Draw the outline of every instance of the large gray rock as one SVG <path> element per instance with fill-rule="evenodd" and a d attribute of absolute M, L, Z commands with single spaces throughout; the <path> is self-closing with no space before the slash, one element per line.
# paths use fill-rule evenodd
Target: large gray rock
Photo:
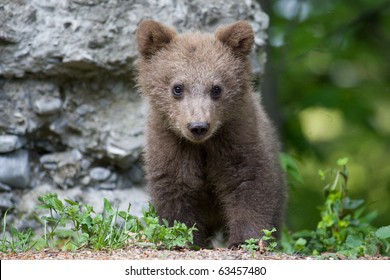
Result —
<path fill-rule="evenodd" d="M 214 0 L 210 1 L 202 0 L 187 0 L 181 1 L 171 0 L 127 1 L 105 0 L 69 0 L 65 1 L 43 0 L 28 0 L 22 1 L 2 0 L 0 6 L 0 44 L 2 45 L 0 53 L 0 75 L 11 77 L 23 77 L 27 75 L 66 75 L 74 77 L 98 76 L 103 72 L 107 72 L 111 75 L 129 75 L 133 70 L 133 63 L 137 56 L 135 42 L 135 29 L 142 18 L 152 18 L 176 26 L 179 30 L 198 29 L 212 30 L 219 25 L 240 19 L 250 19 L 256 32 L 256 44 L 263 48 L 265 36 L 264 31 L 268 24 L 268 19 L 254 0 L 239 1 L 233 0 Z"/>
<path fill-rule="evenodd" d="M 16 152 L 4 154 L 0 154 L 0 182 L 9 186 L 17 188 L 23 188 L 27 187 L 29 183 L 30 177 L 29 156 L 27 150 L 20 150 Z"/>
<path fill-rule="evenodd" d="M 22 147 L 25 143 L 25 139 L 21 137 L 19 137 L 15 135 L 0 135 L 0 153 L 5 153 L 12 152 Z"/>
<path fill-rule="evenodd" d="M 180 31 L 199 29 L 213 32 L 219 25 L 242 19 L 250 21 L 256 33 L 253 63 L 255 74 L 262 74 L 265 60 L 265 30 L 268 25 L 268 17 L 263 13 L 255 0 L 238 1 L 234 0 L 130 0 L 126 1 L 110 0 L 0 0 L 0 177 L 3 207 L 16 206 L 18 210 L 26 212 L 37 203 L 34 189 L 43 186 L 45 191 L 59 192 L 64 197 L 87 199 L 107 197 L 119 204 L 127 205 L 130 200 L 139 212 L 146 199 L 145 190 L 134 187 L 144 185 L 141 156 L 144 140 L 144 127 L 148 108 L 136 89 L 136 76 L 135 65 L 137 58 L 135 35 L 138 23 L 144 18 L 152 18 L 176 27 Z M 15 189 L 29 187 L 22 191 Z"/>
<path fill-rule="evenodd" d="M 141 100 L 139 94 L 135 92 L 133 81 L 128 81 L 116 78 L 102 78 L 98 80 L 77 80 L 58 83 L 51 80 L 3 80 L 3 85 L 0 78 L 0 132 L 18 135 L 29 135 L 30 141 L 42 152 L 47 153 L 75 149 L 95 159 L 102 159 L 124 169 L 131 167 L 139 158 L 144 141 L 143 129 L 147 110 L 146 104 Z M 13 150 L 23 144 L 24 139 L 16 136 L 5 136 L 0 136 L 0 150 L 8 151 Z"/>

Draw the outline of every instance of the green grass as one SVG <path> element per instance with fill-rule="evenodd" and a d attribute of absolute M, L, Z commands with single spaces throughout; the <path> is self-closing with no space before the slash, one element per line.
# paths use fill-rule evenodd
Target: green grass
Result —
<path fill-rule="evenodd" d="M 9 238 L 6 232 L 7 223 L 6 223 L 8 210 L 4 214 L 2 225 L 2 236 L 0 244 L 0 252 L 15 252 L 26 251 L 30 250 L 33 246 L 32 242 L 32 238 L 34 234 L 31 228 L 23 232 L 17 230 L 15 227 L 11 226 L 10 231 Z"/>
<path fill-rule="evenodd" d="M 138 218 L 130 214 L 130 205 L 126 211 L 121 211 L 113 207 L 108 200 L 104 198 L 104 208 L 102 213 L 96 213 L 91 206 L 67 199 L 62 202 L 55 193 L 48 193 L 38 198 L 40 203 L 36 208 L 47 213 L 39 218 L 44 227 L 44 235 L 36 238 L 31 230 L 21 232 L 12 227 L 10 232 L 6 233 L 6 226 L 7 212 L 3 218 L 3 235 L 0 244 L 0 251 L 5 253 L 12 252 L 22 252 L 33 249 L 38 251 L 44 248 L 50 248 L 66 250 L 78 250 L 85 248 L 96 250 L 112 250 L 130 246 L 144 246 L 168 250 L 179 247 L 189 247 L 193 242 L 193 235 L 194 227 L 189 228 L 183 223 L 176 222 L 170 227 L 165 219 L 160 223 L 156 211 L 151 204 L 148 209 L 143 211 L 143 216 Z"/>
<path fill-rule="evenodd" d="M 192 248 L 194 227 L 188 228 L 184 223 L 175 222 L 171 227 L 166 220 L 160 221 L 156 211 L 152 205 L 143 211 L 143 216 L 139 218 L 130 214 L 130 204 L 126 211 L 119 210 L 111 205 L 108 200 L 104 198 L 104 208 L 102 213 L 96 213 L 92 207 L 86 204 L 66 199 L 61 201 L 55 193 L 48 193 L 38 198 L 39 204 L 37 210 L 45 213 L 39 219 L 44 228 L 44 235 L 37 237 L 31 229 L 24 231 L 19 231 L 13 226 L 7 226 L 7 217 L 8 211 L 5 212 L 2 223 L 2 236 L 0 240 L 0 251 L 7 253 L 50 248 L 66 250 L 79 250 L 85 248 L 96 250 L 113 250 L 130 246 L 143 246 L 159 249 Z M 353 199 L 348 196 L 348 188 L 349 174 L 347 166 L 348 162 L 347 157 L 337 161 L 337 167 L 323 171 L 318 172 L 325 185 L 324 189 L 325 199 L 319 211 L 319 220 L 316 228 L 292 232 L 285 228 L 281 234 L 281 240 L 277 243 L 274 236 L 275 229 L 262 229 L 262 239 L 253 238 L 246 241 L 241 247 L 253 255 L 258 251 L 263 252 L 281 252 L 291 254 L 313 255 L 320 257 L 325 256 L 355 258 L 367 255 L 381 255 L 390 256 L 390 226 L 376 228 L 371 224 L 376 217 L 376 212 L 367 212 L 364 199 Z M 289 176 L 289 181 L 296 185 L 303 183 L 299 170 L 293 160 L 288 155 L 283 155 L 282 163 Z"/>

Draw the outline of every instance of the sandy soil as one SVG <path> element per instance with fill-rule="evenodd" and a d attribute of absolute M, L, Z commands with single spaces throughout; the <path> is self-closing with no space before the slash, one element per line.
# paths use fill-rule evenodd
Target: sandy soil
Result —
<path fill-rule="evenodd" d="M 40 252 L 10 253 L 8 254 L 0 253 L 0 259 L 3 260 L 126 260 L 130 259 L 134 260 L 145 259 L 156 259 L 173 260 L 177 259 L 212 260 L 251 260 L 255 259 L 264 260 L 309 260 L 318 259 L 318 257 L 297 255 L 292 255 L 273 253 L 269 253 L 261 254 L 257 252 L 253 255 L 242 250 L 236 250 L 222 249 L 191 251 L 186 249 L 169 251 L 167 250 L 158 250 L 147 248 L 128 247 L 130 248 L 112 251 L 95 251 L 85 250 L 74 252 L 65 252 L 50 250 L 44 250 Z M 375 257 L 367 256 L 360 259 L 377 260 L 390 260 L 390 257 L 376 256 Z M 331 255 L 324 255 L 323 257 L 327 259 L 345 259 L 341 256 L 335 257 Z"/>

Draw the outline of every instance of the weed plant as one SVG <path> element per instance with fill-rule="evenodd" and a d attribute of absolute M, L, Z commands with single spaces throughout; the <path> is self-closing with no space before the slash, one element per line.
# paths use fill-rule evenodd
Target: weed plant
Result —
<path fill-rule="evenodd" d="M 263 235 L 260 239 L 254 238 L 249 239 L 245 241 L 245 244 L 241 245 L 241 248 L 245 251 L 251 253 L 253 257 L 254 256 L 256 251 L 273 252 L 274 252 L 276 248 L 278 245 L 275 238 L 272 234 L 277 231 L 273 227 L 272 230 L 263 229 L 262 231 Z"/>
<path fill-rule="evenodd" d="M 290 254 L 295 253 L 299 253 L 307 255 L 318 255 L 326 253 L 329 255 L 352 258 L 360 257 L 366 255 L 374 256 L 379 254 L 386 255 L 390 255 L 390 226 L 382 227 L 377 229 L 371 225 L 376 216 L 375 212 L 367 212 L 365 206 L 365 201 L 361 199 L 353 199 L 348 196 L 348 183 L 349 175 L 347 167 L 348 159 L 344 158 L 337 160 L 338 169 L 320 170 L 319 175 L 323 181 L 328 182 L 324 188 L 325 194 L 325 201 L 320 210 L 320 219 L 315 230 L 304 230 L 293 233 L 284 230 L 282 234 L 282 238 L 280 243 L 282 251 Z M 297 172 L 292 173 L 296 176 Z"/>
<path fill-rule="evenodd" d="M 35 238 L 32 230 L 21 232 L 12 227 L 10 233 L 6 234 L 6 224 L 7 212 L 3 218 L 3 235 L 0 244 L 0 252 L 23 252 L 32 249 L 40 250 L 44 248 L 52 248 L 66 250 L 75 250 L 83 248 L 89 248 L 95 250 L 110 249 L 116 249 L 134 245 L 163 249 L 171 249 L 179 247 L 189 247 L 193 242 L 193 233 L 195 227 L 189 228 L 183 223 L 176 222 L 170 227 L 165 219 L 160 223 L 155 208 L 150 204 L 148 209 L 143 211 L 143 216 L 138 218 L 130 214 L 130 204 L 127 211 L 120 211 L 112 206 L 108 200 L 104 198 L 104 208 L 101 214 L 96 214 L 92 206 L 66 199 L 62 202 L 55 193 L 48 193 L 38 198 L 40 203 L 37 208 L 48 213 L 39 219 L 44 224 L 44 233 L 42 237 Z"/>

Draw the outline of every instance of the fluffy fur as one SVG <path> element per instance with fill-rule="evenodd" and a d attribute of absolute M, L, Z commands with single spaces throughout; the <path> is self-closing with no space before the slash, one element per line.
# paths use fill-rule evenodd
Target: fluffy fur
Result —
<path fill-rule="evenodd" d="M 220 28 L 213 34 L 197 32 L 178 35 L 175 30 L 160 23 L 150 20 L 145 20 L 140 23 L 137 33 L 138 49 L 140 53 L 139 69 L 139 85 L 144 96 L 149 100 L 150 108 L 147 129 L 147 141 L 145 151 L 145 168 L 152 200 L 161 218 L 167 219 L 171 224 L 175 220 L 183 222 L 190 226 L 196 225 L 195 243 L 201 246 L 207 246 L 214 232 L 220 228 L 225 232 L 229 247 L 237 246 L 247 239 L 261 236 L 261 229 L 280 228 L 286 197 L 284 187 L 283 173 L 279 164 L 279 143 L 272 126 L 252 88 L 250 63 L 248 57 L 254 42 L 254 33 L 248 22 L 240 21 Z M 195 123 L 207 124 L 207 128 L 199 136 L 189 128 Z M 213 98 L 212 93 L 216 86 L 221 89 L 219 97 Z M 182 91 L 180 97 L 175 97 L 173 91 L 178 85 Z"/>

